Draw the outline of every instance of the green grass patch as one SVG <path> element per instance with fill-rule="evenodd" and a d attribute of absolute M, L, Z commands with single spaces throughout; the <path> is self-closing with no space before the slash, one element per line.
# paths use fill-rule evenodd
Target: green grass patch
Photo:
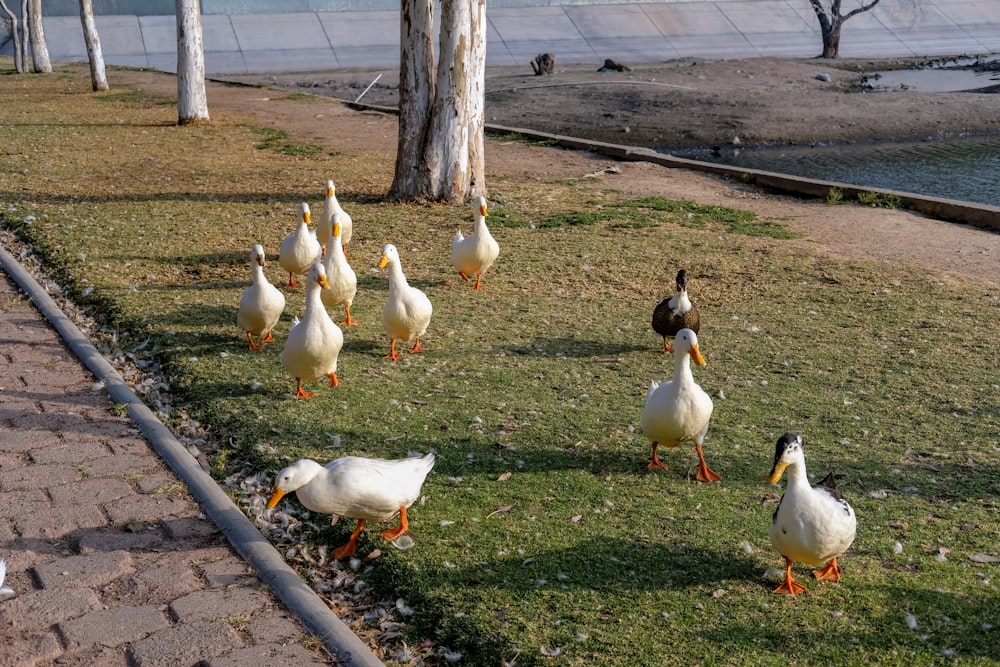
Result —
<path fill-rule="evenodd" d="M 309 144 L 300 144 L 293 141 L 287 131 L 278 129 L 259 127 L 252 127 L 251 131 L 259 137 L 259 141 L 253 146 L 259 150 L 268 150 L 289 156 L 309 157 L 318 155 L 324 151 L 322 147 Z"/>
<path fill-rule="evenodd" d="M 430 640 L 464 653 L 463 665 L 587 665 L 794 664 L 995 665 L 997 564 L 977 562 L 969 554 L 998 554 L 1000 419 L 997 292 L 981 284 L 902 265 L 843 261 L 806 254 L 781 239 L 738 231 L 762 222 L 743 211 L 659 198 L 630 199 L 592 185 L 506 181 L 492 199 L 490 219 L 502 253 L 477 293 L 447 265 L 454 229 L 471 229 L 471 207 L 384 203 L 393 160 L 361 155 L 339 159 L 255 148 L 261 133 L 221 121 L 210 128 L 157 127 L 168 114 L 157 108 L 125 110 L 123 123 L 94 124 L 102 104 L 67 96 L 38 76 L 33 96 L 0 91 L 0 132 L 14 179 L 1 194 L 4 225 L 32 244 L 54 274 L 108 325 L 98 343 L 159 363 L 180 408 L 211 430 L 224 447 L 211 455 L 215 479 L 273 473 L 300 456 L 325 460 L 347 454 L 395 458 L 434 448 L 439 461 L 410 517 L 414 548 L 398 552 L 378 537 L 375 523 L 362 537 L 361 553 L 384 552 L 356 575 L 379 597 L 403 598 L 414 611 L 408 643 Z M 346 331 L 336 390 L 314 382 L 315 399 L 299 402 L 278 357 L 293 316 L 303 313 L 303 291 L 287 290 L 286 314 L 274 332 L 279 342 L 252 353 L 235 323 L 236 304 L 248 281 L 247 250 L 261 242 L 272 260 L 303 198 L 318 208 L 329 176 L 356 223 L 350 258 L 360 282 L 352 313 L 362 324 Z M 834 471 L 860 519 L 857 541 L 841 562 L 841 583 L 814 582 L 802 565 L 795 571 L 809 591 L 794 599 L 772 595 L 766 572 L 783 564 L 766 537 L 778 490 L 764 483 L 776 437 L 789 429 L 803 432 L 812 478 Z M 646 471 L 650 445 L 637 429 L 646 387 L 673 372 L 648 321 L 681 266 L 689 270 L 691 296 L 702 312 L 700 343 L 709 364 L 694 375 L 716 402 L 705 450 L 722 484 L 693 484 L 691 447 L 661 452 L 669 471 Z M 379 316 L 387 293 L 386 277 L 373 269 L 385 242 L 397 244 L 407 277 L 435 303 L 425 351 L 390 363 Z M 290 499 L 309 545 L 335 547 L 346 539 L 352 523 L 309 514 Z M 265 268 L 273 284 L 287 279 L 273 260 Z M 11 122 L 29 109 L 38 128 Z"/>

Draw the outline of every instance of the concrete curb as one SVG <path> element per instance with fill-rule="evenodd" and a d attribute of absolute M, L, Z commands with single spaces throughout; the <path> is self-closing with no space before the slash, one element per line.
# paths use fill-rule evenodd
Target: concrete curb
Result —
<path fill-rule="evenodd" d="M 42 315 L 50 322 L 71 350 L 99 381 L 104 382 L 109 395 L 115 403 L 127 405 L 129 416 L 176 476 L 187 485 L 192 495 L 210 518 L 220 529 L 234 548 L 249 564 L 256 574 L 300 621 L 304 627 L 323 641 L 326 648 L 341 664 L 353 667 L 374 667 L 384 665 L 370 650 L 327 606 L 285 562 L 275 549 L 152 412 L 126 384 L 116 370 L 65 315 L 55 302 L 14 257 L 0 246 L 0 266 L 29 298 Z"/>

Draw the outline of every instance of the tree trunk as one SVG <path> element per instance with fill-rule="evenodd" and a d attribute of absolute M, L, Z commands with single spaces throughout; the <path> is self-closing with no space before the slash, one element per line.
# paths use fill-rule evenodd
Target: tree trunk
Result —
<path fill-rule="evenodd" d="M 105 66 L 99 37 L 94 17 L 92 0 L 80 0 L 81 19 L 88 56 L 93 91 L 104 91 L 109 89 L 105 71 Z"/>
<path fill-rule="evenodd" d="M 28 52 L 30 48 L 30 38 L 29 17 L 30 13 L 28 0 L 22 0 L 21 5 L 21 28 L 22 44 L 20 70 L 22 72 L 28 72 Z"/>
<path fill-rule="evenodd" d="M 31 0 L 29 12 L 29 25 L 32 57 L 33 61 L 33 68 L 36 73 L 52 73 L 52 68 L 44 36 L 42 21 L 41 0 Z"/>
<path fill-rule="evenodd" d="M 439 59 L 434 80 L 433 28 L 432 0 L 402 0 L 401 28 L 400 115 L 395 178 L 388 197 L 393 200 L 427 199 L 462 204 L 474 189 L 485 191 L 483 148 L 483 103 L 485 48 L 485 0 L 442 0 Z"/>
<path fill-rule="evenodd" d="M 468 91 L 469 165 L 471 180 L 468 193 L 471 197 L 486 196 L 484 131 L 485 123 L 485 73 L 487 24 L 486 13 L 486 0 L 472 0 L 471 17 L 471 39 L 470 54 L 467 62 L 469 87 Z"/>
<path fill-rule="evenodd" d="M 468 123 L 468 81 L 467 58 L 470 53 L 470 0 L 441 0 L 440 46 L 434 105 L 431 112 L 431 123 L 425 156 L 430 190 L 435 194 L 434 198 L 456 204 L 463 203 L 469 180 L 468 159 L 469 134 Z"/>
<path fill-rule="evenodd" d="M 175 8 L 178 38 L 177 63 L 178 103 L 178 120 L 181 125 L 209 120 L 205 77 L 204 54 L 199 0 L 175 0 Z"/>
<path fill-rule="evenodd" d="M 834 59 L 839 57 L 839 48 L 842 25 L 849 19 L 858 14 L 872 10 L 881 0 L 859 0 L 859 5 L 845 14 L 841 13 L 842 0 L 829 0 L 829 11 L 824 5 L 822 0 L 809 0 L 820 25 L 823 50 L 821 57 Z"/>
<path fill-rule="evenodd" d="M 401 0 L 401 24 L 398 140 L 394 180 L 389 193 L 390 200 L 412 199 L 431 196 L 429 192 L 422 191 L 425 179 L 421 174 L 424 170 L 423 159 L 435 86 L 432 76 L 434 69 L 433 34 L 433 0 Z"/>
<path fill-rule="evenodd" d="M 0 8 L 6 15 L 11 27 L 11 32 L 14 50 L 14 63 L 16 73 L 25 73 L 24 62 L 24 58 L 22 52 L 22 43 L 19 33 L 20 23 L 17 17 L 9 8 L 4 0 L 0 0 Z"/>
<path fill-rule="evenodd" d="M 835 59 L 839 57 L 839 47 L 841 31 L 841 25 L 838 21 L 830 30 L 822 30 L 823 51 L 821 56 L 822 58 Z"/>

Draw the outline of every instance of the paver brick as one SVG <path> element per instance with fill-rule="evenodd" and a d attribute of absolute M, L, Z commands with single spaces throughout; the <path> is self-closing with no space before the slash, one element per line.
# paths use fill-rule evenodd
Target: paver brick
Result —
<path fill-rule="evenodd" d="M 161 471 L 150 474 L 143 475 L 136 480 L 136 485 L 140 492 L 148 494 L 152 493 L 162 488 L 170 487 L 181 484 L 174 475 L 165 471 Z"/>
<path fill-rule="evenodd" d="M 175 667 L 179 665 L 192 665 L 199 662 L 243 647 L 242 639 L 233 627 L 224 621 L 215 621 L 203 624 L 184 624 L 160 631 L 130 645 L 126 651 L 131 663 L 135 667 Z"/>
<path fill-rule="evenodd" d="M 118 477 L 158 468 L 162 463 L 160 459 L 153 455 L 148 454 L 131 454 L 110 456 L 84 461 L 82 465 L 88 478 L 107 477 Z"/>
<path fill-rule="evenodd" d="M 131 554 L 126 551 L 114 551 L 112 552 L 96 552 L 59 559 L 34 568 L 37 578 L 44 589 L 65 588 L 98 587 L 130 574 L 134 571 Z"/>
<path fill-rule="evenodd" d="M 53 443 L 47 446 L 30 450 L 29 455 L 33 463 L 41 464 L 54 463 L 74 463 L 105 456 L 110 456 L 111 452 L 107 447 L 99 443 L 70 443 L 63 439 L 57 443 Z"/>
<path fill-rule="evenodd" d="M 132 433 L 124 432 L 106 442 L 115 454 L 148 454 L 151 450 L 150 445 L 143 439 Z"/>
<path fill-rule="evenodd" d="M 293 642 L 304 636 L 298 624 L 283 613 L 277 612 L 262 614 L 252 619 L 248 626 L 248 631 L 254 643 L 259 644 L 269 643 L 286 644 Z"/>
<path fill-rule="evenodd" d="M 177 499 L 166 496 L 132 495 L 105 504 L 104 508 L 111 522 L 116 525 L 121 525 L 135 522 L 154 521 L 165 517 L 178 515 L 192 511 L 191 505 Z"/>
<path fill-rule="evenodd" d="M 30 591 L 5 601 L 0 606 L 0 632 L 7 629 L 28 630 L 43 630 L 56 623 L 82 615 L 99 607 L 100 602 L 96 593 L 88 588 L 77 590 L 50 590 Z"/>
<path fill-rule="evenodd" d="M 167 563 L 165 558 L 158 561 L 156 565 L 147 567 L 119 583 L 116 589 L 117 593 L 128 597 L 133 603 L 144 604 L 163 604 L 202 588 L 203 584 L 190 567 L 182 563 Z"/>
<path fill-rule="evenodd" d="M 45 490 L 41 489 L 31 489 L 19 491 L 11 491 L 0 493 L 0 502 L 5 509 L 4 515 L 10 516 L 15 513 L 20 508 L 30 508 L 40 504 L 45 505 L 49 505 L 49 497 Z"/>
<path fill-rule="evenodd" d="M 67 650 L 71 651 L 94 646 L 114 647 L 141 639 L 157 631 L 170 627 L 170 623 L 166 616 L 155 607 L 148 605 L 136 607 L 114 607 L 95 611 L 57 625 L 57 629 Z"/>
<path fill-rule="evenodd" d="M 170 609 L 179 621 L 187 623 L 198 621 L 209 621 L 234 615 L 243 615 L 250 616 L 269 602 L 259 591 L 244 587 L 230 589 L 195 591 L 170 603 Z"/>
<path fill-rule="evenodd" d="M 24 514 L 18 513 L 14 518 L 15 528 L 23 538 L 38 538 L 55 539 L 80 530 L 101 527 L 107 524 L 106 518 L 96 505 L 81 505 L 61 506 L 51 505 L 44 507 L 32 507 L 24 509 Z"/>
<path fill-rule="evenodd" d="M 164 520 L 161 523 L 171 538 L 176 539 L 186 539 L 206 537 L 219 532 L 218 527 L 212 522 L 202 519 L 194 517 L 183 517 L 174 519 Z"/>
<path fill-rule="evenodd" d="M 278 645 L 274 644 L 264 644 L 236 650 L 208 661 L 208 667 L 273 667 L 277 665 L 294 665 L 298 667 L 304 667 L 324 665 L 316 656 L 299 644 Z"/>
<path fill-rule="evenodd" d="M 51 431 L 43 429 L 27 430 L 14 430 L 0 427 L 0 451 L 7 452 L 25 452 L 51 442 L 57 438 Z M 6 408 L 11 407 L 12 404 L 0 398 L 0 413 Z M 4 392 L 0 392 L 1 398 Z"/>
<path fill-rule="evenodd" d="M 115 478 L 90 478 L 53 487 L 48 490 L 54 504 L 61 505 L 86 503 L 97 505 L 120 499 L 135 492 L 125 479 Z"/>
<path fill-rule="evenodd" d="M 138 532 L 116 529 L 99 531 L 89 531 L 80 536 L 77 547 L 81 554 L 96 551 L 136 550 L 143 551 L 148 551 L 159 548 L 163 543 L 163 538 L 159 531 L 153 530 L 145 530 Z"/>
<path fill-rule="evenodd" d="M 69 464 L 50 464 L 46 465 L 36 465 L 0 471 L 0 491 L 42 489 L 61 484 L 79 480 L 81 476 L 77 468 Z"/>
<path fill-rule="evenodd" d="M 0 667 L 32 667 L 41 662 L 57 658 L 62 652 L 62 648 L 57 636 L 51 632 L 46 632 L 24 637 L 19 637 L 10 642 L 2 641 L 3 649 L 0 653 Z"/>
<path fill-rule="evenodd" d="M 208 585 L 213 588 L 223 588 L 235 585 L 251 585 L 257 580 L 249 571 L 243 560 L 234 556 L 229 556 L 219 560 L 203 564 L 199 566 Z"/>

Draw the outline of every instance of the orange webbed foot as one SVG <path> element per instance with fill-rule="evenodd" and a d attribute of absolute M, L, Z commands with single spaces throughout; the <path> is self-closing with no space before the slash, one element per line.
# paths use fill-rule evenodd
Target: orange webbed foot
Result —
<path fill-rule="evenodd" d="M 296 377 L 297 383 L 297 388 L 296 399 L 306 398 L 310 398 L 314 397 L 314 394 L 305 390 L 301 386 L 301 379 Z"/>
<path fill-rule="evenodd" d="M 818 570 L 814 570 L 812 574 L 818 580 L 826 580 L 835 582 L 839 582 L 840 578 L 840 572 L 836 562 L 836 558 L 833 558 L 825 567 Z"/>
<path fill-rule="evenodd" d="M 249 350 L 259 350 L 262 346 L 254 341 L 251 332 L 246 332 L 247 337 L 249 342 Z"/>
<path fill-rule="evenodd" d="M 651 460 L 647 466 L 648 470 L 661 469 L 665 470 L 669 467 L 660 461 L 657 456 L 658 442 L 654 442 L 652 446 L 652 456 Z"/>
<path fill-rule="evenodd" d="M 380 533 L 380 536 L 390 542 L 396 539 L 408 531 L 408 524 L 405 507 L 400 507 L 400 521 L 399 526 L 393 529 L 388 529 Z"/>
<path fill-rule="evenodd" d="M 264 338 L 261 339 L 261 343 L 274 342 L 275 342 L 275 340 L 273 336 L 273 330 L 268 330 Z"/>
<path fill-rule="evenodd" d="M 696 480 L 703 482 L 713 482 L 721 480 L 721 476 L 714 472 L 708 465 L 704 457 L 701 445 L 696 443 L 696 451 L 699 459 L 698 470 L 696 474 Z"/>
<path fill-rule="evenodd" d="M 772 591 L 773 593 L 780 594 L 794 595 L 805 592 L 806 588 L 789 577 L 779 586 Z"/>
<path fill-rule="evenodd" d="M 782 584 L 771 592 L 779 594 L 795 595 L 806 591 L 805 587 L 795 581 L 792 575 L 792 567 L 793 563 L 790 559 L 786 558 L 786 568 L 785 579 Z"/>
<path fill-rule="evenodd" d="M 288 288 L 297 288 L 299 285 L 294 281 L 293 274 L 289 273 L 289 281 L 286 286 Z"/>
<path fill-rule="evenodd" d="M 463 272 L 460 271 L 459 274 L 462 279 L 467 282 L 469 281 L 469 279 L 467 275 Z"/>
<path fill-rule="evenodd" d="M 343 545 L 334 550 L 333 555 L 336 560 L 353 557 L 357 551 L 357 546 L 358 539 L 365 525 L 365 519 L 359 519 L 355 528 L 347 542 Z"/>
<path fill-rule="evenodd" d="M 328 374 L 329 382 L 329 387 L 336 387 L 340 386 L 340 382 L 335 372 Z"/>
<path fill-rule="evenodd" d="M 418 353 L 426 351 L 420 344 L 419 338 L 417 338 L 413 346 L 407 350 L 411 353 Z"/>

